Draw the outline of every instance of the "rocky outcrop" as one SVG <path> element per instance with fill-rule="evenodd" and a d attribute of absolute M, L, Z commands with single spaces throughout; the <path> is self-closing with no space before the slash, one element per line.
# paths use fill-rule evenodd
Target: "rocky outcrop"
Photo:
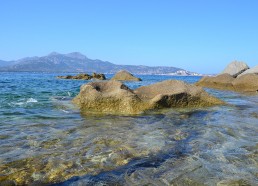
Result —
<path fill-rule="evenodd" d="M 233 86 L 236 91 L 253 92 L 257 92 L 258 94 L 258 75 L 256 74 L 246 74 L 242 76 L 236 78 L 232 83 Z"/>
<path fill-rule="evenodd" d="M 123 114 L 134 114 L 139 113 L 147 108 L 147 107 L 135 93 L 122 83 L 118 81 L 108 81 L 104 82 L 92 82 L 81 86 L 80 92 L 72 101 L 79 106 L 82 112 L 118 113 Z"/>
<path fill-rule="evenodd" d="M 79 74 L 75 76 L 70 75 L 64 76 L 57 76 L 57 78 L 62 79 L 70 79 L 85 80 L 96 79 L 101 80 L 105 80 L 106 78 L 104 74 L 100 74 L 94 73 L 92 75 L 86 74 Z"/>
<path fill-rule="evenodd" d="M 147 101 L 151 108 L 160 108 L 181 107 L 202 107 L 215 105 L 222 104 L 223 102 L 214 97 L 210 95 L 201 88 L 194 85 L 191 85 L 179 80 L 167 80 L 147 86 L 143 86 L 137 89 L 133 92 L 142 100 Z"/>
<path fill-rule="evenodd" d="M 250 93 L 257 93 L 258 91 L 258 74 L 254 73 L 247 73 L 245 74 L 240 76 L 240 75 L 235 78 L 228 74 L 221 74 L 217 76 L 213 77 L 204 77 L 195 84 L 198 86 L 225 90 L 230 90 L 234 91 Z"/>
<path fill-rule="evenodd" d="M 88 112 L 123 114 L 138 114 L 148 110 L 155 109 L 175 107 L 200 107 L 216 105 L 223 104 L 223 102 L 214 97 L 210 95 L 201 88 L 194 85 L 189 85 L 184 82 L 175 80 L 169 80 L 147 86 L 141 87 L 135 90 L 130 89 L 119 81 L 93 82 L 81 86 L 80 93 L 73 99 L 73 103 L 77 104 L 80 108 L 83 113 L 90 113 Z"/>
<path fill-rule="evenodd" d="M 230 90 L 234 90 L 232 83 L 233 82 L 235 78 L 234 78 L 229 74 L 221 74 L 214 77 L 204 77 L 199 81 L 195 84 L 198 86 L 201 86 L 210 88 L 221 89 Z"/>
<path fill-rule="evenodd" d="M 104 74 L 93 73 L 92 76 L 93 79 L 106 80 L 106 78 Z"/>
<path fill-rule="evenodd" d="M 249 69 L 238 75 L 237 77 L 240 77 L 247 74 L 258 74 L 258 66 L 256 66 L 254 67 Z"/>
<path fill-rule="evenodd" d="M 235 78 L 236 77 L 240 74 L 247 70 L 248 69 L 249 69 L 248 65 L 247 64 L 243 62 L 234 61 L 229 64 L 228 65 L 223 71 L 222 74 L 226 74 L 225 73 L 229 74 Z"/>
<path fill-rule="evenodd" d="M 117 72 L 111 80 L 124 81 L 142 81 L 141 79 L 134 76 L 130 73 L 124 70 Z"/>
<path fill-rule="evenodd" d="M 253 68 L 249 69 L 248 65 L 242 62 L 237 62 L 237 61 L 230 63 L 225 69 L 222 74 L 220 74 L 214 77 L 204 77 L 195 84 L 199 86 L 218 89 L 227 90 L 250 93 L 257 93 L 258 91 L 258 66 L 257 66 Z"/>

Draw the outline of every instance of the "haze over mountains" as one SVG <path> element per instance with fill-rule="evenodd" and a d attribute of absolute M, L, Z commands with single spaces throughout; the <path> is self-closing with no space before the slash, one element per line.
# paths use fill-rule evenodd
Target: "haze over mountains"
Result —
<path fill-rule="evenodd" d="M 48 55 L 40 57 L 28 57 L 24 58 L 14 61 L 4 61 L 0 60 L 0 71 L 25 72 L 83 72 L 90 73 L 94 72 L 101 73 L 115 73 L 121 70 L 126 70 L 132 73 L 137 74 L 157 74 L 178 75 L 200 75 L 197 73 L 190 72 L 180 68 L 172 67 L 159 66 L 153 67 L 139 65 L 117 65 L 110 62 L 96 59 L 95 60 L 87 58 L 86 56 L 78 52 L 69 53 L 67 54 L 62 54 L 53 52 Z"/>

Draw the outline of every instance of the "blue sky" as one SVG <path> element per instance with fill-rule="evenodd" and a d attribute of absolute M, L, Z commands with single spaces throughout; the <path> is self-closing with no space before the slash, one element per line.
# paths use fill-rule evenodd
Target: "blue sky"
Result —
<path fill-rule="evenodd" d="M 0 60 L 10 60 L 30 56 L 43 56 L 53 51 L 64 53 L 78 51 L 93 59 L 99 59 L 108 61 L 118 64 L 174 66 L 201 73 L 219 73 L 231 60 L 243 60 L 251 66 L 258 65 L 258 0 L 252 0 L 136 0 L 30 0 L 1 0 L 0 5 Z"/>

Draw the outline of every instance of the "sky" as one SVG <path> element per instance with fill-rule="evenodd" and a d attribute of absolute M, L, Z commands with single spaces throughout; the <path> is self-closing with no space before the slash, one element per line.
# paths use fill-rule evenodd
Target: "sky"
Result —
<path fill-rule="evenodd" d="M 43 56 L 55 51 L 61 53 L 80 52 L 92 59 L 99 59 L 117 64 L 160 66 L 173 66 L 200 73 L 220 73 L 228 63 L 234 60 L 244 61 L 251 67 L 258 65 L 258 0 L 252 0 L 69 0 L 1 0 L 0 5 L 0 60 L 14 60 L 31 56 Z"/>

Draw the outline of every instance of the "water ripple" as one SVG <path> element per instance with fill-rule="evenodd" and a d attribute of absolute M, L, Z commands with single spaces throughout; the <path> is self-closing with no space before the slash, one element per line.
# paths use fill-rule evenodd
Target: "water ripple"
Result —
<path fill-rule="evenodd" d="M 258 167 L 258 109 L 258 96 L 248 96 L 228 91 L 220 91 L 209 89 L 207 91 L 227 102 L 229 105 L 208 108 L 192 109 L 166 109 L 158 111 L 151 111 L 143 115 L 133 116 L 87 115 L 81 116 L 77 107 L 71 104 L 71 100 L 79 91 L 79 87 L 87 81 L 76 81 L 70 80 L 64 81 L 54 78 L 60 74 L 36 73 L 2 73 L 0 77 L 0 179 L 0 184 L 68 185 L 216 185 L 220 186 L 233 184 L 237 185 L 257 185 Z M 141 76 L 143 82 L 125 82 L 129 87 L 134 88 L 171 78 L 185 80 L 192 83 L 197 81 L 200 77 Z"/>

